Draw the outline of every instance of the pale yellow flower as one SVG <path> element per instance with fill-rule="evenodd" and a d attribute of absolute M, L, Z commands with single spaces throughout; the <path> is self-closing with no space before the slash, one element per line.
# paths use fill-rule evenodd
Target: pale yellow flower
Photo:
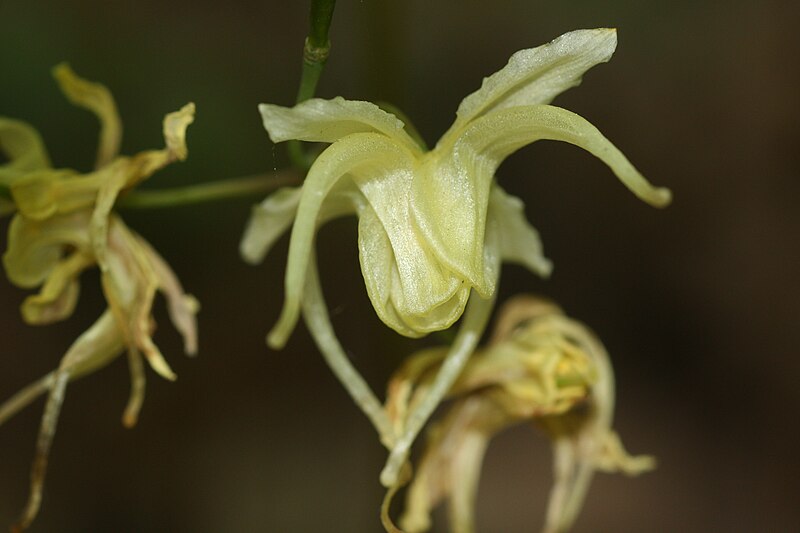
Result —
<path fill-rule="evenodd" d="M 100 118 L 101 128 L 96 170 L 86 173 L 52 167 L 41 139 L 31 126 L 15 120 L 0 117 L 0 146 L 10 161 L 0 167 L 0 185 L 11 193 L 2 206 L 5 212 L 16 212 L 9 228 L 8 247 L 2 259 L 9 281 L 22 288 L 40 288 L 39 293 L 26 298 L 20 311 L 27 324 L 42 325 L 65 319 L 73 313 L 79 294 L 79 277 L 84 270 L 98 265 L 108 308 L 94 324 L 72 344 L 57 369 L 26 388 L 0 406 L 0 424 L 43 392 L 50 392 L 40 431 L 32 476 L 31 497 L 18 527 L 26 528 L 38 512 L 47 456 L 67 382 L 99 369 L 127 351 L 132 381 L 131 396 L 122 419 L 127 427 L 135 424 L 144 396 L 145 375 L 142 360 L 143 356 L 156 372 L 170 380 L 176 378 L 151 336 L 155 326 L 151 312 L 157 290 L 165 295 L 172 322 L 184 338 L 185 353 L 192 355 L 197 351 L 196 321 L 197 302 L 184 292 L 179 281 L 165 261 L 142 237 L 131 231 L 112 209 L 118 196 L 169 163 L 186 158 L 185 129 L 193 121 L 194 107 L 192 103 L 164 118 L 165 149 L 142 152 L 132 157 L 118 156 L 121 128 L 114 100 L 106 87 L 79 78 L 64 64 L 53 72 L 68 100 L 93 112 Z"/>
<path fill-rule="evenodd" d="M 654 463 L 651 457 L 629 457 L 611 427 L 614 404 L 613 371 L 603 346 L 585 326 L 564 316 L 556 306 L 534 297 L 517 297 L 502 308 L 491 343 L 472 356 L 447 395 L 452 402 L 440 421 L 430 427 L 425 449 L 407 494 L 405 512 L 400 523 L 407 533 L 421 532 L 430 529 L 432 509 L 444 500 L 448 501 L 451 530 L 457 533 L 475 532 L 474 510 L 482 460 L 491 438 L 510 426 L 525 422 L 539 422 L 553 439 L 555 483 L 551 492 L 544 531 L 550 533 L 566 531 L 577 516 L 594 470 L 619 471 L 632 475 L 652 469 Z M 387 408 L 393 423 L 401 429 L 414 405 L 423 399 L 447 353 L 447 348 L 433 348 L 411 356 L 390 382 Z"/>
<path fill-rule="evenodd" d="M 670 202 L 670 191 L 652 187 L 613 144 L 584 118 L 549 104 L 558 94 L 580 83 L 582 75 L 592 66 L 608 61 L 618 43 L 613 28 L 572 31 L 545 45 L 515 53 L 504 68 L 484 80 L 481 88 L 461 101 L 454 123 L 429 152 L 414 141 L 399 118 L 366 101 L 312 99 L 289 108 L 266 104 L 260 106 L 264 124 L 273 142 L 296 140 L 331 143 L 314 162 L 302 187 L 278 191 L 256 208 L 240 248 L 246 261 L 259 262 L 278 238 L 293 224 L 286 271 L 285 302 L 280 319 L 267 338 L 273 348 L 284 346 L 302 311 L 310 331 L 329 363 L 393 451 L 381 480 L 388 486 L 393 486 L 413 440 L 474 349 L 490 313 L 502 261 L 516 262 L 545 277 L 551 265 L 543 256 L 538 235 L 525 219 L 523 201 L 508 194 L 493 180 L 496 169 L 512 152 L 539 140 L 559 140 L 579 146 L 601 159 L 636 196 L 659 208 Z M 383 322 L 404 336 L 417 337 L 451 326 L 467 310 L 460 332 L 426 403 L 421 404 L 402 435 L 394 435 L 374 395 L 352 367 L 332 331 L 319 287 L 313 248 L 317 228 L 334 217 L 352 214 L 359 217 L 358 244 L 361 270 L 372 305 Z"/>

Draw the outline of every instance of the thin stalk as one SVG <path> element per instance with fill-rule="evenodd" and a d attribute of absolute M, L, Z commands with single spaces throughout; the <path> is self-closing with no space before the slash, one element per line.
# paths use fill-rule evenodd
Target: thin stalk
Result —
<path fill-rule="evenodd" d="M 135 190 L 123 197 L 116 203 L 119 208 L 141 209 L 149 209 L 194 204 L 223 199 L 262 194 L 284 186 L 299 185 L 301 180 L 298 174 L 293 171 L 278 171 L 272 173 L 249 176 L 187 186 L 160 190 Z"/>
<path fill-rule="evenodd" d="M 300 82 L 296 99 L 298 104 L 313 97 L 331 48 L 329 37 L 329 31 L 335 6 L 335 0 L 312 0 L 311 5 L 309 23 L 309 34 L 305 41 L 303 52 L 303 62 Z M 309 168 L 312 162 L 303 149 L 300 141 L 293 140 L 288 143 L 288 154 L 293 164 L 298 168 L 305 170 Z"/>

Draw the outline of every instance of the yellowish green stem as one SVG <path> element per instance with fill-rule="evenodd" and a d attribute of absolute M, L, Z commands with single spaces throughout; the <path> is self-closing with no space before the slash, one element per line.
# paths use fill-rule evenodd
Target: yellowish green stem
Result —
<path fill-rule="evenodd" d="M 302 182 L 299 173 L 292 171 L 278 171 L 271 173 L 230 179 L 181 187 L 159 190 L 135 190 L 123 197 L 116 203 L 119 208 L 148 209 L 194 204 L 222 199 L 264 194 L 281 187 L 298 185 Z"/>
<path fill-rule="evenodd" d="M 309 34 L 305 42 L 303 53 L 303 62 L 300 83 L 295 103 L 300 103 L 313 97 L 331 48 L 331 44 L 328 35 L 335 6 L 335 0 L 311 0 Z M 287 149 L 292 163 L 298 168 L 305 170 L 309 169 L 313 159 L 304 151 L 300 141 L 289 141 Z"/>

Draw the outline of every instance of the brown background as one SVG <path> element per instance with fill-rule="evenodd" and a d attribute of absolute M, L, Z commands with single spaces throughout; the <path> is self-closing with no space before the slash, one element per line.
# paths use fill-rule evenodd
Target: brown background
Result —
<path fill-rule="evenodd" d="M 676 202 L 663 212 L 636 201 L 596 159 L 570 146 L 542 142 L 513 155 L 497 174 L 503 186 L 522 197 L 556 267 L 551 280 L 543 282 L 514 267 L 505 268 L 500 299 L 521 291 L 537 291 L 561 302 L 570 314 L 592 326 L 606 342 L 618 372 L 617 428 L 631 451 L 655 453 L 661 462 L 657 472 L 636 480 L 600 474 L 574 531 L 796 531 L 800 523 L 797 421 L 800 413 L 798 317 L 800 248 L 800 90 L 797 2 L 647 1 L 502 2 L 466 1 L 340 2 L 332 31 L 334 48 L 318 94 L 394 102 L 406 111 L 431 145 L 451 122 L 458 102 L 518 49 L 535 46 L 577 27 L 617 26 L 620 46 L 611 64 L 598 67 L 556 103 L 590 118 L 656 184 L 672 187 Z M 247 267 L 238 258 L 236 244 L 254 198 L 203 206 L 123 213 L 126 220 L 163 254 L 202 304 L 200 358 L 187 360 L 160 304 L 157 341 L 180 377 L 173 385 L 151 374 L 142 418 L 136 430 L 125 430 L 118 421 L 128 393 L 127 368 L 122 360 L 70 387 L 56 437 L 43 509 L 33 531 L 378 532 L 379 472 L 385 456 L 371 430 L 332 377 L 301 327 L 283 352 L 267 351 L 262 338 L 280 310 L 286 239 L 260 268 Z M 285 164 L 284 148 L 270 146 L 255 109 L 258 102 L 292 103 L 306 19 L 306 2 L 149 0 L 134 2 L 0 0 L 0 114 L 26 119 L 40 129 L 57 166 L 89 169 L 98 129 L 94 117 L 65 103 L 49 76 L 49 68 L 66 59 L 85 77 L 103 81 L 115 92 L 125 125 L 124 153 L 161 146 L 160 119 L 190 99 L 198 105 L 197 121 L 189 130 L 190 160 L 156 175 L 147 186 L 166 187 L 259 172 Z M 372 383 L 379 387 L 403 355 L 418 345 L 382 328 L 368 303 L 358 271 L 354 221 L 340 221 L 324 229 L 319 240 L 326 291 L 341 338 Z M 503 434 L 489 450 L 479 497 L 479 523 L 485 532 L 537 531 L 541 523 L 550 476 L 547 442 L 532 429 L 523 426 Z M 0 280 L 0 398 L 54 367 L 69 343 L 104 309 L 96 273 L 85 274 L 79 311 L 68 322 L 43 329 L 23 325 L 16 309 L 26 293 Z M 0 429 L 0 524 L 10 523 L 25 501 L 29 465 L 42 405 L 40 401 Z"/>

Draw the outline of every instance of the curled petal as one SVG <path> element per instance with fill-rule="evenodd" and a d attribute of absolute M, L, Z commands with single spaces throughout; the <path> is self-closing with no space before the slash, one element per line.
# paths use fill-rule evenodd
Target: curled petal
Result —
<path fill-rule="evenodd" d="M 566 142 L 584 149 L 605 163 L 628 189 L 642 200 L 655 207 L 664 207 L 671 202 L 671 193 L 668 189 L 654 187 L 638 172 L 624 155 L 587 120 L 574 113 L 557 107 L 545 105 L 537 105 L 510 109 L 493 113 L 477 121 L 468 128 L 459 142 L 483 154 L 494 165 L 498 165 L 509 155 L 521 147 L 539 140 L 554 140 Z"/>
<path fill-rule="evenodd" d="M 388 446 L 394 441 L 394 435 L 390 422 L 379 401 L 369 385 L 355 368 L 338 340 L 332 327 L 321 287 L 314 252 L 308 267 L 308 287 L 303 299 L 303 316 L 309 330 L 327 363 L 336 376 L 351 396 L 353 400 L 370 420 L 377 431 L 382 442 Z"/>
<path fill-rule="evenodd" d="M 151 335 L 154 328 L 151 312 L 156 291 L 158 287 L 158 279 L 146 251 L 142 249 L 136 237 L 118 217 L 113 217 L 109 228 L 108 241 L 107 269 L 103 273 L 101 280 L 106 298 L 128 346 L 141 351 L 154 370 L 166 379 L 175 380 L 176 376 L 153 341 Z"/>
<path fill-rule="evenodd" d="M 331 143 L 353 133 L 367 133 L 376 132 L 387 136 L 408 149 L 417 152 L 419 148 L 415 141 L 405 132 L 403 122 L 393 114 L 386 112 L 371 102 L 346 100 L 340 97 L 329 100 L 315 98 L 307 100 L 291 108 L 267 104 L 260 104 L 259 108 L 265 128 L 274 143 L 290 140 L 298 140 Z"/>
<path fill-rule="evenodd" d="M 166 143 L 166 150 L 170 157 L 170 161 L 178 160 L 182 161 L 186 159 L 188 155 L 188 150 L 186 144 L 186 131 L 189 125 L 194 121 L 195 107 L 194 103 L 188 103 L 178 111 L 167 114 L 163 122 L 163 133 Z"/>
<path fill-rule="evenodd" d="M 567 33 L 547 44 L 531 49 L 522 50 L 512 55 L 507 65 L 494 74 L 484 79 L 481 88 L 464 99 L 459 106 L 455 123 L 444 137 L 442 141 L 454 140 L 468 123 L 489 112 L 519 106 L 550 103 L 558 94 L 580 84 L 583 74 L 595 65 L 606 62 L 610 59 L 617 45 L 616 29 L 601 28 L 586 30 L 578 30 Z"/>
<path fill-rule="evenodd" d="M 277 240 L 288 230 L 294 220 L 302 192 L 300 187 L 294 188 L 282 188 L 268 196 L 263 202 L 253 208 L 240 245 L 240 254 L 245 261 L 250 264 L 257 264 L 261 262 Z"/>
<path fill-rule="evenodd" d="M 342 177 L 349 175 L 355 178 L 359 176 L 379 178 L 401 172 L 409 172 L 410 158 L 407 152 L 384 136 L 373 133 L 360 133 L 351 135 L 330 146 L 319 156 L 310 170 L 305 182 L 291 236 L 285 283 L 286 293 L 284 307 L 278 323 L 269 334 L 268 343 L 275 348 L 282 347 L 297 322 L 310 253 L 321 208 L 329 194 Z"/>
<path fill-rule="evenodd" d="M 417 533 L 429 530 L 431 526 L 431 512 L 443 499 L 448 498 L 450 502 L 449 510 L 451 529 L 456 532 L 474 532 L 474 510 L 482 461 L 490 440 L 497 432 L 516 421 L 492 402 L 480 396 L 463 398 L 450 411 L 444 420 L 429 428 L 425 451 L 407 494 L 405 510 L 401 520 L 402 527 L 409 533 Z"/>
<path fill-rule="evenodd" d="M 90 230 L 95 254 L 101 270 L 106 269 L 106 247 L 109 216 L 119 194 L 125 188 L 131 187 L 152 175 L 156 171 L 173 162 L 185 160 L 188 154 L 185 138 L 187 129 L 194 119 L 195 106 L 190 102 L 178 111 L 167 114 L 163 122 L 163 133 L 166 145 L 165 149 L 143 152 L 129 159 L 123 157 L 96 173 L 101 180 L 97 192 Z"/>
<path fill-rule="evenodd" d="M 29 172 L 50 168 L 50 161 L 42 139 L 36 130 L 27 123 L 9 118 L 0 117 L 0 149 L 7 157 L 9 161 L 4 164 L 0 165 L 0 184 L 8 186 L 19 177 Z"/>
<path fill-rule="evenodd" d="M 37 220 L 42 220 L 55 215 L 67 213 L 92 205 L 102 180 L 102 176 L 91 174 L 83 176 L 72 170 L 66 169 L 47 169 L 28 173 L 13 182 L 10 188 L 14 200 L 20 213 L 29 218 Z"/>
<path fill-rule="evenodd" d="M 184 342 L 184 350 L 186 354 L 194 356 L 197 352 L 197 333 L 196 314 L 199 310 L 199 304 L 193 296 L 186 294 L 179 280 L 174 272 L 166 262 L 149 243 L 139 236 L 134 234 L 139 247 L 149 263 L 158 282 L 158 288 L 164 295 L 167 301 L 168 311 L 171 321 L 183 338 Z"/>
<path fill-rule="evenodd" d="M 7 249 L 3 256 L 3 262 L 9 281 L 22 288 L 33 288 L 44 282 L 58 264 L 67 246 L 86 252 L 90 251 L 87 231 L 89 214 L 85 212 L 78 212 L 51 218 L 44 221 L 37 221 L 18 216 L 14 218 L 10 224 Z"/>
<path fill-rule="evenodd" d="M 97 115 L 101 125 L 100 137 L 95 168 L 99 168 L 109 163 L 118 153 L 121 141 L 122 133 L 121 121 L 113 97 L 108 89 L 104 85 L 81 78 L 74 73 L 68 64 L 63 63 L 53 68 L 53 73 L 62 91 L 72 104 L 83 107 Z"/>
<path fill-rule="evenodd" d="M 469 294 L 469 289 L 460 278 L 440 263 L 412 221 L 408 204 L 413 174 L 407 171 L 399 171 L 373 179 L 355 180 L 370 205 L 359 212 L 359 258 L 368 294 L 380 318 L 388 325 L 403 335 L 416 337 L 448 327 L 461 316 Z"/>
<path fill-rule="evenodd" d="M 36 295 L 27 297 L 22 305 L 21 312 L 26 323 L 40 325 L 47 324 L 65 319 L 71 315 L 76 305 L 79 293 L 79 284 L 78 277 L 82 271 L 94 264 L 94 259 L 89 255 L 82 252 L 74 252 L 71 256 L 61 261 L 53 268 L 40 292 Z"/>

